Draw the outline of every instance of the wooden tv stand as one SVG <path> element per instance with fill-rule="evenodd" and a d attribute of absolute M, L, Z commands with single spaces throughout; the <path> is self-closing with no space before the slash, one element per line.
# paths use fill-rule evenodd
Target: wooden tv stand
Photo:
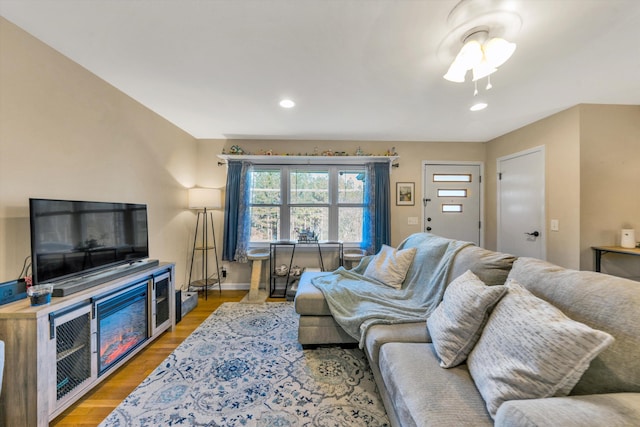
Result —
<path fill-rule="evenodd" d="M 29 298 L 0 306 L 0 339 L 5 342 L 5 369 L 0 400 L 0 426 L 45 427 L 52 420 L 165 331 L 175 329 L 175 263 L 161 263 L 128 275 L 111 280 L 65 297 L 54 297 L 49 304 L 31 307 Z M 104 362 L 99 353 L 101 324 L 98 318 L 102 305 L 112 305 L 117 301 L 126 299 L 133 294 L 137 303 L 146 306 L 146 338 L 101 371 Z"/>

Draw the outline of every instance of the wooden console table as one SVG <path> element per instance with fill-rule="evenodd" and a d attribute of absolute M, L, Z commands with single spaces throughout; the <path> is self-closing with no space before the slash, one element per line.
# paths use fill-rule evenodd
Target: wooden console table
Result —
<path fill-rule="evenodd" d="M 600 273 L 601 269 L 601 261 L 602 255 L 609 253 L 614 253 L 619 254 L 640 256 L 640 248 L 625 248 L 618 246 L 593 246 L 595 263 L 595 271 Z"/>
<path fill-rule="evenodd" d="M 28 298 L 0 306 L 0 340 L 5 341 L 5 361 L 4 382 L 0 399 L 0 427 L 45 427 L 58 415 L 164 332 L 175 328 L 175 275 L 173 262 L 161 264 L 110 280 L 63 297 L 54 297 L 47 305 L 31 306 Z M 143 331 L 145 339 L 118 358 L 104 362 L 99 350 L 111 348 L 110 341 L 102 340 L 100 334 L 107 322 L 101 323 L 108 315 L 107 310 L 118 313 L 113 307 L 122 302 L 134 301 L 126 307 L 138 307 L 137 303 L 146 308 L 140 312 L 146 326 Z"/>

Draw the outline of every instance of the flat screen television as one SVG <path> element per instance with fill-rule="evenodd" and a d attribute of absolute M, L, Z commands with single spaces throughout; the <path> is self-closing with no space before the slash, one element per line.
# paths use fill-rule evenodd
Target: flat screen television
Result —
<path fill-rule="evenodd" d="M 82 276 L 119 265 L 135 262 L 149 257 L 148 239 L 147 210 L 146 204 L 117 203 L 39 199 L 31 198 L 30 203 L 31 254 L 33 283 L 37 284 L 67 280 L 75 276 Z"/>

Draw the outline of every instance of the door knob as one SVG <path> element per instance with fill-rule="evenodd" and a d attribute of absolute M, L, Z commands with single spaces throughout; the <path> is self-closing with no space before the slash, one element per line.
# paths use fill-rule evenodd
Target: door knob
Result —
<path fill-rule="evenodd" d="M 537 231 L 535 231 L 531 233 L 524 233 L 524 234 L 535 237 L 537 237 L 541 234 Z"/>

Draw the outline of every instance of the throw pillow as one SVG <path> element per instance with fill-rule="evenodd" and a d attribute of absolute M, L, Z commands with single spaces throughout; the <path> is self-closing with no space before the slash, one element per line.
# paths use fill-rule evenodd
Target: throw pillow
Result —
<path fill-rule="evenodd" d="M 489 413 L 493 418 L 502 403 L 509 400 L 542 398 L 568 395 L 594 358 L 615 340 L 612 336 L 602 331 L 595 330 L 584 324 L 570 319 L 555 307 L 532 294 L 513 279 L 509 279 L 506 284 L 508 292 L 495 307 L 475 347 L 468 357 L 468 367 L 471 375 L 486 404 Z"/>
<path fill-rule="evenodd" d="M 468 270 L 449 284 L 444 294 L 443 299 L 427 320 L 427 326 L 435 349 L 440 361 L 440 366 L 446 368 L 454 367 L 464 362 L 476 343 L 489 316 L 489 313 L 507 291 L 506 286 L 488 286 L 478 278 L 475 274 Z"/>
<path fill-rule="evenodd" d="M 364 276 L 374 279 L 384 284 L 396 289 L 400 289 L 406 276 L 407 272 L 413 261 L 417 248 L 411 248 L 398 250 L 387 245 L 383 245 L 380 251 L 374 257 L 368 265 L 364 272 Z"/>

